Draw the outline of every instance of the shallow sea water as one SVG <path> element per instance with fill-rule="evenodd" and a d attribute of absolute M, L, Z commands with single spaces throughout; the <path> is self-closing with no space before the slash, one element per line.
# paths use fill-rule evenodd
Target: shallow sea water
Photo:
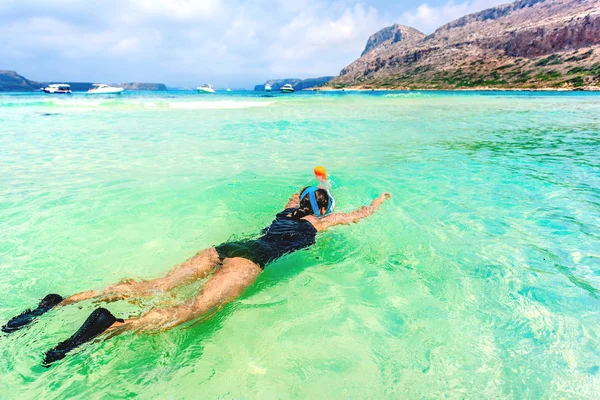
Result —
<path fill-rule="evenodd" d="M 415 398 L 594 398 L 600 391 L 600 94 L 476 93 L 312 93 L 266 97 L 244 92 L 206 97 L 189 92 L 131 93 L 117 98 L 58 97 L 36 94 L 0 95 L 0 319 L 2 323 L 50 293 L 67 294 L 106 286 L 126 277 L 155 278 L 202 249 L 236 237 L 250 237 L 268 224 L 293 192 L 313 182 L 312 167 L 323 164 L 331 175 L 338 211 L 351 211 L 387 190 L 394 196 L 376 215 L 356 225 L 337 227 L 319 235 L 315 246 L 270 264 L 247 292 L 208 321 L 150 335 L 131 334 L 87 345 L 47 370 L 40 365 L 44 351 L 70 336 L 97 305 L 89 302 L 53 310 L 29 328 L 0 338 L 0 398 L 212 398 L 216 399 Z M 132 304 L 123 302 L 104 305 L 118 315 L 137 315 L 153 307 L 176 303 L 198 291 L 197 283 L 172 294 Z"/>

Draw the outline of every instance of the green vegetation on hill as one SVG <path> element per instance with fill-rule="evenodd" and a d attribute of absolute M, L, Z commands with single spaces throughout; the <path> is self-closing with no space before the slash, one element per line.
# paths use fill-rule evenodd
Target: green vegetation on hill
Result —
<path fill-rule="evenodd" d="M 431 65 L 420 65 L 412 68 L 408 66 L 403 73 L 390 74 L 382 77 L 367 76 L 358 78 L 356 82 L 351 85 L 347 85 L 336 82 L 333 88 L 340 89 L 350 86 L 358 86 L 365 88 L 404 89 L 465 89 L 482 87 L 499 89 L 508 87 L 529 89 L 538 88 L 569 88 L 574 89 L 586 86 L 600 86 L 600 62 L 585 66 L 579 65 L 582 60 L 589 59 L 593 54 L 593 49 L 581 53 L 576 51 L 568 54 L 553 54 L 549 56 L 535 59 L 499 57 L 497 66 L 491 67 L 482 60 L 465 61 L 458 69 L 437 70 Z"/>

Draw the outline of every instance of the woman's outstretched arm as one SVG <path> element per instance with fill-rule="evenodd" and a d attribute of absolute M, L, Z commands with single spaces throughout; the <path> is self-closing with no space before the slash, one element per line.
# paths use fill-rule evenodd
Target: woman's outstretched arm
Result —
<path fill-rule="evenodd" d="M 315 227 L 319 232 L 333 226 L 343 224 L 357 223 L 362 219 L 372 215 L 381 205 L 387 199 L 391 198 L 391 193 L 385 192 L 379 196 L 368 206 L 363 206 L 353 212 L 345 213 L 334 213 L 320 219 L 312 216 L 307 218 Z"/>

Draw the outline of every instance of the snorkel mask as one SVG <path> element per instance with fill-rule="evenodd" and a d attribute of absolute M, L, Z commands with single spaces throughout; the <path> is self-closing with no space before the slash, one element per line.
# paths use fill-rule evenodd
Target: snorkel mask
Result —
<path fill-rule="evenodd" d="M 335 206 L 335 200 L 331 194 L 331 183 L 328 178 L 326 170 L 323 166 L 318 166 L 314 168 L 314 173 L 315 177 L 319 183 L 318 188 L 326 190 L 328 194 L 329 200 L 329 207 L 326 213 L 327 215 L 334 210 Z"/>
<path fill-rule="evenodd" d="M 335 205 L 335 201 L 330 194 L 328 190 L 326 190 L 329 200 L 327 209 L 324 214 L 322 214 L 316 200 L 315 192 L 321 188 L 312 186 L 307 188 L 302 192 L 300 196 L 300 200 L 304 199 L 307 194 L 309 195 L 310 203 L 314 214 L 318 217 L 322 217 L 329 214 L 334 209 Z"/>

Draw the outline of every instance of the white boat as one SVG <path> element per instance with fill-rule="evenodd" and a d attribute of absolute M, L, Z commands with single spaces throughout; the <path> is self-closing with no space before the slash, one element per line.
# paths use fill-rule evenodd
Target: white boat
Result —
<path fill-rule="evenodd" d="M 93 84 L 93 88 L 90 88 L 87 92 L 87 94 L 119 94 L 125 90 L 123 88 L 113 87 L 110 86 L 105 84 Z"/>
<path fill-rule="evenodd" d="M 58 94 L 71 94 L 70 84 L 51 84 L 47 87 L 42 89 L 45 93 Z"/>
<path fill-rule="evenodd" d="M 210 93 L 214 94 L 215 92 L 215 91 L 210 84 L 204 84 L 196 88 L 199 93 Z"/>
<path fill-rule="evenodd" d="M 231 92 L 233 90 L 229 88 L 226 89 L 227 92 Z"/>
<path fill-rule="evenodd" d="M 293 93 L 294 91 L 294 89 L 290 83 L 283 85 L 280 89 L 281 92 L 284 93 Z"/>
<path fill-rule="evenodd" d="M 269 84 L 265 84 L 264 89 L 265 92 L 269 92 L 273 89 L 272 88 Z"/>

